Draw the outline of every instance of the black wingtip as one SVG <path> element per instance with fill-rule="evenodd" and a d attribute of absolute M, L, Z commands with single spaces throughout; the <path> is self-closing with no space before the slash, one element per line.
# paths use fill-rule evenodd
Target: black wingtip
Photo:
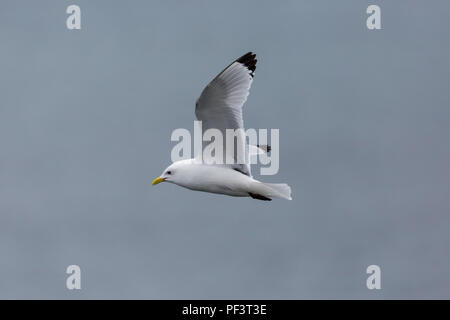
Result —
<path fill-rule="evenodd" d="M 256 58 L 256 54 L 252 53 L 253 52 L 249 52 L 247 53 L 236 60 L 237 62 L 241 63 L 247 67 L 250 71 L 250 75 L 253 77 L 254 76 L 254 72 L 256 68 L 257 59 Z"/>
<path fill-rule="evenodd" d="M 259 145 L 258 143 L 257 147 L 263 150 L 268 153 L 271 151 L 271 146 L 269 145 Z"/>
<path fill-rule="evenodd" d="M 266 201 L 272 201 L 272 199 L 259 194 L 252 193 L 248 193 L 250 194 L 248 195 L 254 199 Z"/>

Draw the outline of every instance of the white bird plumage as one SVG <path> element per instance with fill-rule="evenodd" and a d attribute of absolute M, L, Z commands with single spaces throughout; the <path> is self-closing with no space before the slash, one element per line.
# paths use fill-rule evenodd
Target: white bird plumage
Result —
<path fill-rule="evenodd" d="M 177 161 L 164 170 L 161 176 L 155 179 L 152 184 L 155 185 L 164 181 L 170 182 L 189 189 L 240 197 L 251 197 L 256 199 L 269 201 L 273 198 L 282 198 L 291 200 L 291 188 L 286 184 L 273 184 L 263 183 L 254 179 L 251 175 L 250 165 L 248 161 L 248 153 L 260 153 L 261 149 L 246 145 L 244 137 L 241 143 L 237 143 L 237 150 L 227 150 L 224 146 L 224 154 L 228 153 L 235 160 L 235 164 L 208 164 L 196 159 L 190 159 Z M 247 99 L 252 82 L 257 60 L 255 54 L 249 52 L 233 62 L 214 78 L 205 88 L 196 102 L 195 113 L 197 119 L 202 121 L 203 132 L 209 129 L 219 129 L 225 137 L 225 129 L 244 129 L 243 122 L 242 108 Z M 239 163 L 236 158 L 240 148 L 242 153 L 246 155 L 245 163 Z M 242 130 L 239 134 L 243 134 Z"/>

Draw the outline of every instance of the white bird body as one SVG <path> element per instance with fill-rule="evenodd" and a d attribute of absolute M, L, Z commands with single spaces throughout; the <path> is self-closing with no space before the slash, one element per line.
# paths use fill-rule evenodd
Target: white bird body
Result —
<path fill-rule="evenodd" d="M 287 185 L 279 184 L 265 184 L 227 166 L 201 163 L 195 159 L 188 159 L 177 161 L 167 168 L 165 172 L 170 171 L 170 174 L 164 174 L 161 176 L 164 180 L 192 190 L 221 194 L 238 197 L 245 197 L 252 196 L 261 200 L 268 200 L 274 197 L 279 198 L 290 199 L 290 189 Z M 281 192 L 286 188 L 289 189 L 289 194 Z"/>
<path fill-rule="evenodd" d="M 235 160 L 234 164 L 207 164 L 196 159 L 188 159 L 175 162 L 164 170 L 163 174 L 152 182 L 152 186 L 165 181 L 193 190 L 239 197 L 251 197 L 255 199 L 269 201 L 273 198 L 281 198 L 291 200 L 291 188 L 286 184 L 275 184 L 263 183 L 254 179 L 251 174 L 249 159 L 249 154 L 268 152 L 269 146 L 247 146 L 242 131 L 238 130 L 240 136 L 236 145 L 236 150 L 227 150 L 224 144 L 223 154 Z M 205 88 L 196 102 L 195 113 L 198 120 L 202 121 L 203 130 L 212 129 L 220 130 L 224 137 L 227 129 L 243 129 L 243 120 L 242 107 L 247 99 L 252 82 L 257 60 L 255 54 L 249 52 L 233 62 L 215 77 Z M 246 158 L 243 163 L 236 155 L 246 153 Z"/>

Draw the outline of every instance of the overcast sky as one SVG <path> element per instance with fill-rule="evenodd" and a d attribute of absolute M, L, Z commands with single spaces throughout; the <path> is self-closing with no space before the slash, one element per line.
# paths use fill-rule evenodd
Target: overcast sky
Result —
<path fill-rule="evenodd" d="M 125 1 L 51 0 L 29 1 L 3 0 L 0 4 L 0 280 L 0 298 L 132 298 L 287 299 L 314 298 L 450 298 L 450 124 L 450 43 L 450 3 L 446 1 L 255 1 Z M 193 129 L 194 103 L 204 86 L 227 64 L 248 51 L 256 52 L 259 60 L 251 92 L 243 113 L 247 128 L 280 128 L 280 170 L 277 175 L 258 177 L 267 182 L 287 182 L 292 186 L 293 201 L 276 200 L 268 202 L 195 192 L 169 184 L 151 187 L 151 182 L 170 163 L 171 131 L 177 128 Z M 81 267 L 82 290 L 67 291 L 65 268 L 73 263 Z M 81 30 L 67 30 L 65 8 L 73 3 L 81 6 Z M 367 5 L 380 4 L 382 30 L 369 31 L 366 27 Z M 381 290 L 366 289 L 366 267 L 373 264 L 381 266 Z"/>

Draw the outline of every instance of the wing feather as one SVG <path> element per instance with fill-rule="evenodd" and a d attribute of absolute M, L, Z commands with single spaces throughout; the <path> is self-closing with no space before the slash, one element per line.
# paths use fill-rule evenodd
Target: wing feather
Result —
<path fill-rule="evenodd" d="M 215 77 L 204 89 L 196 103 L 195 113 L 198 120 L 202 120 L 203 131 L 212 128 L 221 130 L 225 139 L 225 129 L 244 129 L 242 108 L 247 99 L 252 82 L 257 61 L 255 53 L 249 52 L 244 55 L 233 62 Z M 246 174 L 251 176 L 249 163 L 233 165 L 233 167 Z M 232 152 L 235 160 L 235 150 L 225 150 L 226 153 Z M 237 148 L 244 148 L 245 151 L 245 145 L 238 145 Z"/>

